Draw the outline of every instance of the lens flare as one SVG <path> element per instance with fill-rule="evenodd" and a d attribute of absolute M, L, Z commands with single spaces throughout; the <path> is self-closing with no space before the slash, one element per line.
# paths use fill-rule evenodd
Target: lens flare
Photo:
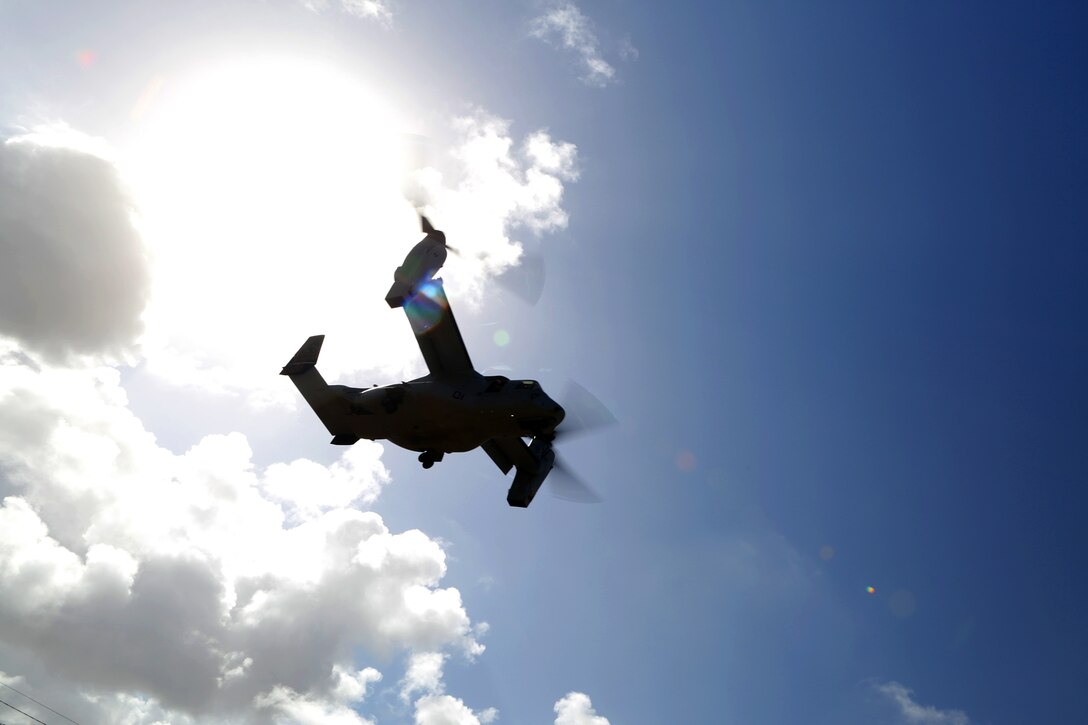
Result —
<path fill-rule="evenodd" d="M 494 333 L 493 339 L 495 344 L 500 347 L 504 347 L 510 343 L 510 336 L 508 332 L 500 329 Z"/>
<path fill-rule="evenodd" d="M 868 586 L 867 588 L 866 586 L 866 591 L 868 594 L 872 595 L 876 593 L 876 589 L 872 586 Z"/>
<path fill-rule="evenodd" d="M 404 308 L 414 331 L 418 333 L 426 332 L 440 321 L 444 311 L 448 305 L 446 298 L 439 286 L 431 281 L 420 286 L 418 293 L 405 303 Z"/>
<path fill-rule="evenodd" d="M 694 471 L 697 462 L 694 453 L 688 450 L 682 450 L 677 453 L 675 462 L 678 469 L 681 471 L 686 473 Z"/>
<path fill-rule="evenodd" d="M 132 120 L 139 121 L 144 118 L 155 103 L 165 83 L 163 76 L 155 76 L 149 82 L 132 108 L 131 115 Z"/>

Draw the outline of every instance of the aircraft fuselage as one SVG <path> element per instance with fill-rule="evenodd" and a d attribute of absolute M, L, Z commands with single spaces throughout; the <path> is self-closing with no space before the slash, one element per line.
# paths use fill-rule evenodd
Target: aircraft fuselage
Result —
<path fill-rule="evenodd" d="M 471 377 L 440 380 L 428 376 L 408 382 L 365 389 L 334 385 L 329 387 L 348 414 L 352 436 L 346 436 L 337 442 L 350 443 L 353 436 L 374 440 L 384 439 L 409 450 L 449 453 L 470 451 L 492 438 L 517 438 L 552 434 L 565 415 L 563 408 L 545 394 L 536 381 L 511 381 L 504 378 L 475 375 Z"/>

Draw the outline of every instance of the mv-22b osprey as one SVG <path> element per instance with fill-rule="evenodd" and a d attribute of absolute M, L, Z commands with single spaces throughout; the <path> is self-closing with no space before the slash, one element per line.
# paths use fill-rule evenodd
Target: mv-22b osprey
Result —
<path fill-rule="evenodd" d="M 351 445 L 361 439 L 387 440 L 403 448 L 420 452 L 419 461 L 428 469 L 447 454 L 481 447 L 504 474 L 517 469 L 506 499 L 511 506 L 527 507 L 553 469 L 553 487 L 560 497 L 587 502 L 600 500 L 593 491 L 557 462 L 553 444 L 557 437 L 614 421 L 609 412 L 585 390 L 572 384 L 572 417 L 561 427 L 568 412 L 545 393 L 537 381 L 482 375 L 474 369 L 440 279 L 433 277 L 446 258 L 445 236 L 422 217 L 425 238 L 414 247 L 394 276 L 395 281 L 386 298 L 391 308 L 403 307 L 430 374 L 405 383 L 363 388 L 327 384 L 315 367 L 324 338 L 322 334 L 308 339 L 280 372 L 290 378 L 333 437 L 332 444 Z"/>

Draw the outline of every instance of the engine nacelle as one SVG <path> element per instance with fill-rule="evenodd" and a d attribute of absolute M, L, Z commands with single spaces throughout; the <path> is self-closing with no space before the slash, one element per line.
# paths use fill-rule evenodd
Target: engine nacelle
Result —
<path fill-rule="evenodd" d="M 394 273 L 394 282 L 386 296 L 386 300 L 391 308 L 401 307 L 415 292 L 423 284 L 431 280 L 445 262 L 447 255 L 447 250 L 444 243 L 444 236 L 439 232 L 433 232 L 416 245 L 408 254 L 403 263 Z"/>
<path fill-rule="evenodd" d="M 531 468 L 518 468 L 513 482 L 508 492 L 507 501 L 510 506 L 524 508 L 528 507 L 553 467 L 555 460 L 555 454 L 551 447 L 550 443 L 537 437 L 529 448 L 537 464 Z"/>

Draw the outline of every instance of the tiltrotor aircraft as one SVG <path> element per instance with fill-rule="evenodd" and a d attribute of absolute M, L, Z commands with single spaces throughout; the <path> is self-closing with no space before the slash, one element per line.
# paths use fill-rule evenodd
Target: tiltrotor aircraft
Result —
<path fill-rule="evenodd" d="M 571 416 L 533 380 L 510 380 L 502 376 L 483 376 L 474 369 L 440 279 L 433 277 L 446 259 L 445 236 L 422 217 L 422 227 L 427 236 L 413 248 L 394 275 L 394 284 L 385 298 L 390 306 L 404 309 L 429 371 L 424 377 L 397 384 L 364 388 L 327 384 L 315 366 L 325 336 L 310 336 L 280 372 L 290 378 L 330 433 L 334 445 L 351 445 L 361 439 L 387 440 L 403 448 L 420 452 L 419 459 L 425 469 L 442 460 L 446 453 L 464 452 L 481 447 L 504 474 L 517 469 L 506 499 L 511 506 L 527 507 L 553 469 L 553 491 L 562 498 L 587 502 L 600 500 L 594 492 L 557 462 L 553 444 L 558 437 L 615 421 L 609 412 L 585 390 L 572 384 L 569 389 Z"/>

